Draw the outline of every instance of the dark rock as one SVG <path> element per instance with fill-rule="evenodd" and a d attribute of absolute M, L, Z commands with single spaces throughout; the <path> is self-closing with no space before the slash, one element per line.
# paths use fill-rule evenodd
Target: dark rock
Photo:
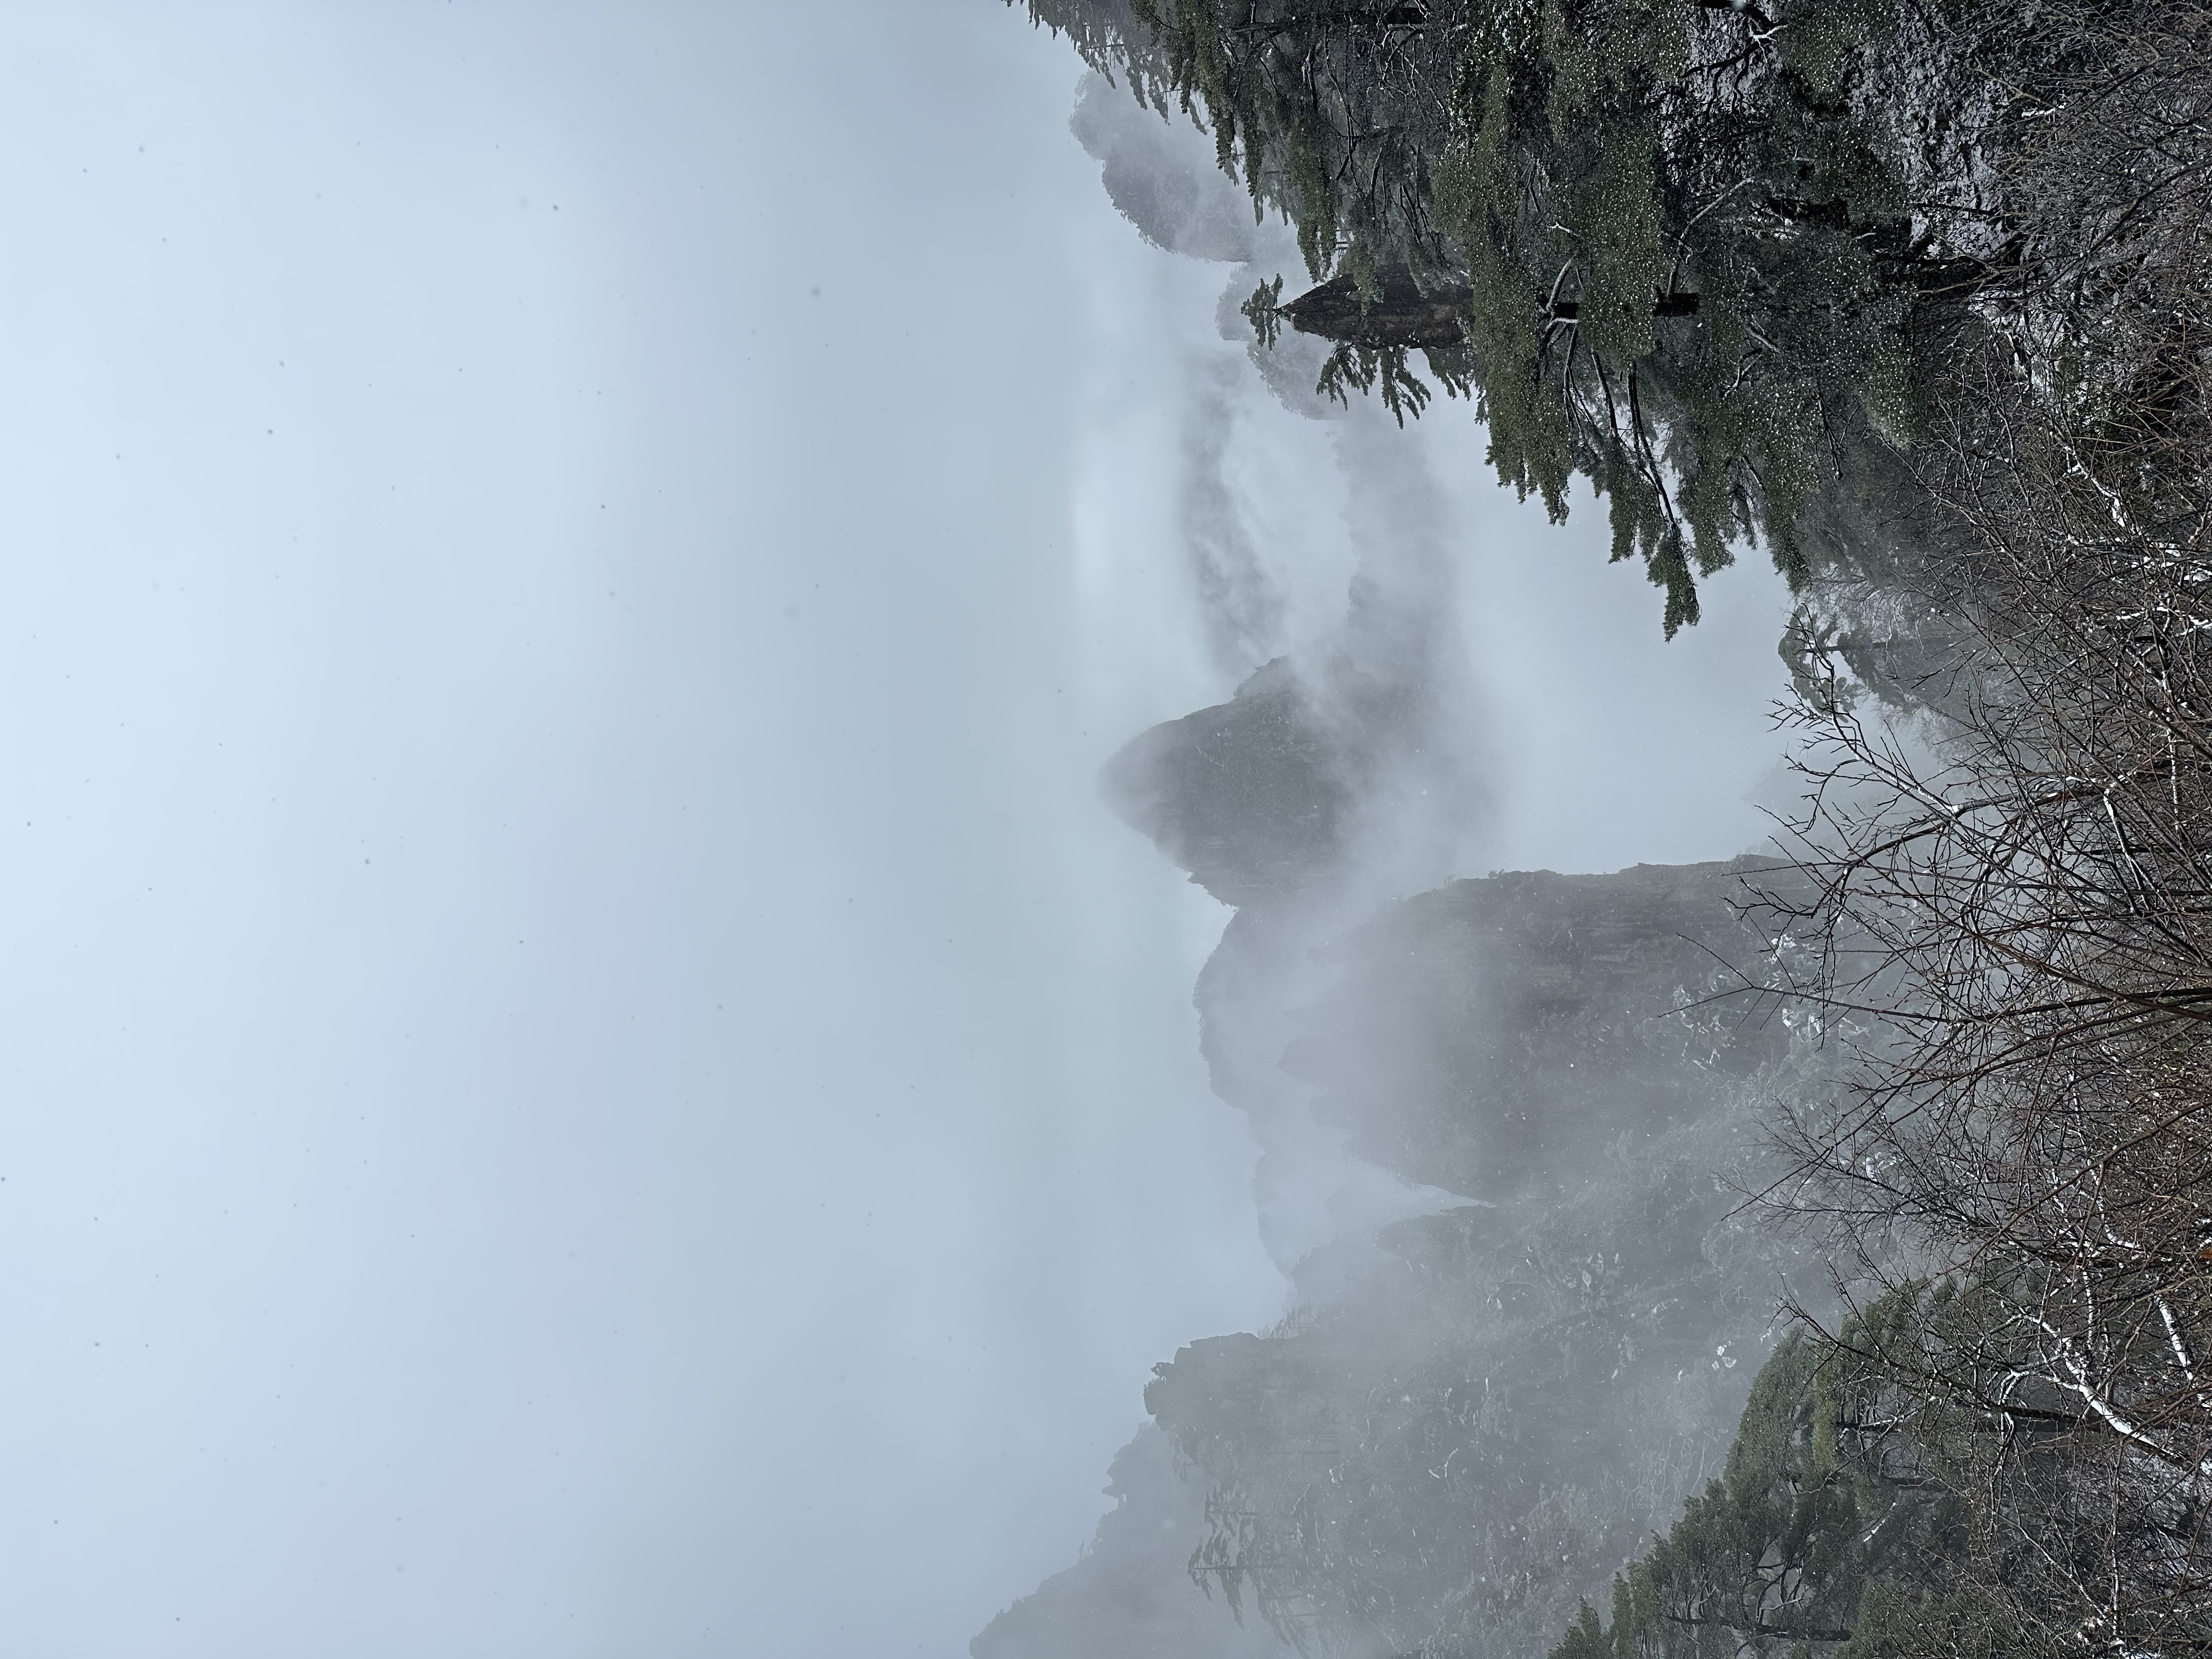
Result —
<path fill-rule="evenodd" d="M 1173 1444 L 1158 1428 L 1146 1424 L 1112 1462 L 1107 1493 L 1116 1500 L 1080 1559 L 998 1615 L 970 1644 L 973 1659 L 1280 1659 L 1281 1647 L 1265 1629 L 1241 1627 L 1227 1607 L 1206 1596 L 1184 1571 L 1188 1556 L 1203 1536 L 1203 1508 L 1209 1482 L 1179 1462 Z"/>
<path fill-rule="evenodd" d="M 1403 902 L 1338 947 L 1346 968 L 1337 986 L 1307 1013 L 1284 1068 L 1322 1088 L 1318 1115 L 1352 1131 L 1351 1150 L 1400 1176 L 1480 1199 L 1502 1200 L 1580 1185 L 1593 1158 L 1614 1144 L 1630 1153 L 1665 1131 L 1708 1116 L 1731 1086 L 1781 1055 L 1790 1039 L 1776 1000 L 1757 988 L 1774 981 L 1770 942 L 1756 917 L 1762 884 L 1789 879 L 1774 860 L 1747 859 L 1683 866 L 1639 866 L 1606 876 L 1514 872 L 1455 883 Z"/>
<path fill-rule="evenodd" d="M 1336 863 L 1352 803 L 1340 745 L 1321 723 L 1287 659 L 1278 659 L 1252 675 L 1229 702 L 1148 729 L 1115 754 L 1101 771 L 1101 790 L 1111 808 L 1218 899 L 1238 906 L 1294 892 Z"/>

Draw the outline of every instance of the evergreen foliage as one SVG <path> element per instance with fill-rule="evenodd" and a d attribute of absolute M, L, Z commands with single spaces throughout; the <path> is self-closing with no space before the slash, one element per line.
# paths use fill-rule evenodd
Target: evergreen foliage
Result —
<path fill-rule="evenodd" d="M 1960 1508 L 1941 1487 L 1892 1468 L 1882 1454 L 1882 1438 L 1856 1417 L 1837 1358 L 1798 1332 L 1784 1340 L 1755 1379 L 1723 1476 L 1689 1501 L 1675 1527 L 1615 1579 L 1609 1620 L 1585 1602 L 1551 1659 L 1734 1659 L 1838 1652 L 1853 1659 L 1893 1650 L 1900 1624 L 1911 1620 L 1937 1567 L 1957 1547 Z"/>
<path fill-rule="evenodd" d="M 1461 344 L 1420 341 L 1446 391 L 1474 396 L 1490 430 L 1490 458 L 1502 480 L 1564 519 L 1577 475 L 1610 501 L 1614 558 L 1637 557 L 1664 593 L 1668 633 L 1698 618 L 1697 580 L 1761 536 L 1790 576 L 1855 555 L 1853 516 L 1839 504 L 1859 474 L 1911 442 L 1917 403 L 1905 336 L 1933 265 L 1915 236 L 1896 146 L 1867 112 L 1875 45 L 1895 21 L 1887 0 L 1802 0 L 1772 20 L 1757 7 L 1651 0 L 1129 0 L 1127 16 L 1151 31 L 1130 60 L 1212 129 L 1224 168 L 1244 180 L 1256 207 L 1288 218 L 1314 281 L 1346 280 L 1371 304 L 1392 282 L 1463 291 Z M 1319 388 L 1331 397 L 1376 390 L 1401 422 L 1430 397 L 1397 340 L 1340 346 Z"/>

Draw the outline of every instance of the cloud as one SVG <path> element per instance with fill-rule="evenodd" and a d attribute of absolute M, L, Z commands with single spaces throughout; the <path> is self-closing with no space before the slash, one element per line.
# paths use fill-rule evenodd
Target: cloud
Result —
<path fill-rule="evenodd" d="M 1126 90 L 1093 71 L 1081 81 L 1070 129 L 1086 151 L 1102 163 L 1102 182 L 1115 206 L 1156 246 L 1199 259 L 1238 263 L 1251 259 L 1261 242 L 1245 192 L 1218 167 L 1213 141 L 1185 118 L 1166 117 L 1141 105 Z"/>
<path fill-rule="evenodd" d="M 1441 1191 L 1413 1188 L 1345 1153 L 1343 1131 L 1314 1119 L 1311 1086 L 1287 1074 L 1279 1062 L 1298 1034 L 1297 1011 L 1322 998 L 1333 974 L 1322 949 L 1392 900 L 1478 866 L 1493 817 L 1483 748 L 1488 726 L 1474 689 L 1459 619 L 1468 534 L 1432 476 L 1426 450 L 1380 411 L 1360 404 L 1319 424 L 1288 412 L 1243 355 L 1194 353 L 1180 422 L 1187 443 L 1181 533 L 1203 631 L 1222 667 L 1246 671 L 1234 697 L 1141 732 L 1107 764 L 1100 781 L 1109 805 L 1218 898 L 1240 908 L 1197 985 L 1205 1049 L 1217 1093 L 1243 1113 L 1264 1152 L 1255 1179 L 1260 1226 L 1269 1252 L 1287 1272 L 1331 1243 L 1359 1241 L 1383 1224 L 1449 1200 Z M 1301 477 L 1268 478 L 1261 453 L 1289 443 L 1304 453 Z"/>

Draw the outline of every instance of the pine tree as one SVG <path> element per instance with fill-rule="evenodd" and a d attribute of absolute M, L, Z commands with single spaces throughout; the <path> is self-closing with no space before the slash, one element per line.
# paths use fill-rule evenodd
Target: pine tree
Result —
<path fill-rule="evenodd" d="M 1281 322 L 1337 340 L 1318 390 L 1334 398 L 1375 392 L 1402 423 L 1441 388 L 1477 399 L 1499 478 L 1563 520 L 1577 475 L 1610 501 L 1614 558 L 1637 558 L 1664 593 L 1668 633 L 1698 619 L 1698 580 L 1760 538 L 1787 574 L 1858 560 L 1866 528 L 1845 503 L 1863 473 L 1911 442 L 1917 408 L 1904 331 L 1921 291 L 1902 184 L 1863 107 L 1881 90 L 1864 60 L 1896 0 L 1796 0 L 1780 11 L 1708 0 L 1033 0 L 1033 14 L 1090 8 L 1100 17 L 1078 41 L 1115 41 L 1140 89 L 1175 100 L 1212 129 L 1223 167 L 1295 227 L 1314 290 L 1287 305 L 1256 295 L 1246 311 L 1264 338 Z"/>
<path fill-rule="evenodd" d="M 1887 1650 L 1901 1611 L 1954 1543 L 1958 1509 L 1939 1488 L 1893 1466 L 1848 1424 L 1837 1365 L 1799 1333 L 1778 1347 L 1755 1380 L 1723 1477 L 1686 1502 L 1682 1520 L 1615 1579 L 1609 1620 L 1585 1603 L 1551 1659 L 1723 1659 L 1838 1651 L 1854 1658 Z"/>

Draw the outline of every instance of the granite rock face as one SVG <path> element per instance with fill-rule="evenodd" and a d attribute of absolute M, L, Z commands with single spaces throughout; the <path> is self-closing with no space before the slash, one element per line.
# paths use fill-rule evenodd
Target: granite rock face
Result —
<path fill-rule="evenodd" d="M 1243 1644 L 1261 1629 L 1308 1650 L 1372 1659 L 1416 1650 L 1437 1659 L 1499 1659 L 1548 1650 L 1583 1598 L 1603 1601 L 1613 1577 L 1722 1465 L 1748 1383 L 1777 1336 L 1776 1302 L 1786 1284 L 1818 1293 L 1818 1265 L 1742 1210 L 1766 1158 L 1759 1128 L 1778 1098 L 1802 1103 L 1835 1086 L 1817 1030 L 1759 988 L 1777 971 L 1759 897 L 1793 879 L 1773 860 L 1744 859 L 1593 875 L 1516 872 L 1455 883 L 1395 904 L 1322 955 L 1327 991 L 1292 1018 L 1285 1069 L 1322 1087 L 1322 1110 L 1351 1133 L 1352 1147 L 1407 1180 L 1441 1184 L 1475 1200 L 1338 1240 L 1300 1264 L 1301 1305 L 1275 1329 L 1203 1338 L 1158 1367 L 1144 1395 L 1177 1481 L 1153 1486 L 1159 1548 L 1084 1562 L 1004 1618 L 978 1659 L 1055 1659 L 1107 1652 L 1176 1654 L 1162 1631 Z M 1201 988 L 1201 1004 L 1239 994 L 1227 980 L 1264 972 L 1280 945 L 1264 904 L 1239 912 Z M 1267 1091 L 1211 1050 L 1218 1088 L 1258 1115 Z M 1085 1613 L 1044 1621 L 1047 1593 Z"/>
<path fill-rule="evenodd" d="M 1000 1613 L 970 1644 L 974 1659 L 1279 1659 L 1281 1646 L 1262 1625 L 1241 1626 L 1224 1605 L 1204 1594 L 1185 1570 L 1188 1559 L 1202 1540 L 1207 1485 L 1202 1474 L 1180 1464 L 1174 1445 L 1164 1431 L 1148 1423 L 1114 1459 L 1106 1492 L 1116 1500 L 1080 1559 Z"/>
<path fill-rule="evenodd" d="M 1717 1173 L 1741 1173 L 1743 1113 L 1722 1109 L 1711 1122 L 1662 1134 L 1634 1161 L 1596 1156 L 1569 1197 L 1468 1206 L 1401 1221 L 1382 1232 L 1380 1257 L 1347 1292 L 1300 1311 L 1269 1334 L 1206 1338 L 1158 1368 L 1145 1403 L 1210 1493 L 1194 1567 L 1238 1586 L 1250 1613 L 1310 1650 L 1377 1655 L 1417 1651 L 1442 1659 L 1513 1659 L 1548 1651 L 1583 1599 L 1603 1601 L 1612 1577 L 1721 1466 L 1751 1377 L 1772 1345 L 1776 1286 L 1806 1265 L 1789 1246 L 1737 1216 L 1738 1192 Z"/>
<path fill-rule="evenodd" d="M 1796 879 L 1775 860 L 1742 859 L 1684 866 L 1638 866 L 1604 876 L 1516 872 L 1458 882 L 1404 901 L 1335 947 L 1344 971 L 1330 992 L 1306 1012 L 1283 1065 L 1318 1088 L 1317 1115 L 1351 1131 L 1352 1152 L 1403 1177 L 1491 1201 L 1571 1189 L 1603 1148 L 1634 1154 L 1665 1132 L 1708 1118 L 1731 1090 L 1789 1048 L 1765 900 Z"/>
<path fill-rule="evenodd" d="M 1315 711 L 1312 700 L 1287 659 L 1278 659 L 1250 676 L 1229 702 L 1147 729 L 1109 759 L 1101 774 L 1100 788 L 1109 807 L 1216 898 L 1237 907 L 1290 896 L 1330 871 L 1340 858 L 1355 799 L 1344 746 Z"/>

